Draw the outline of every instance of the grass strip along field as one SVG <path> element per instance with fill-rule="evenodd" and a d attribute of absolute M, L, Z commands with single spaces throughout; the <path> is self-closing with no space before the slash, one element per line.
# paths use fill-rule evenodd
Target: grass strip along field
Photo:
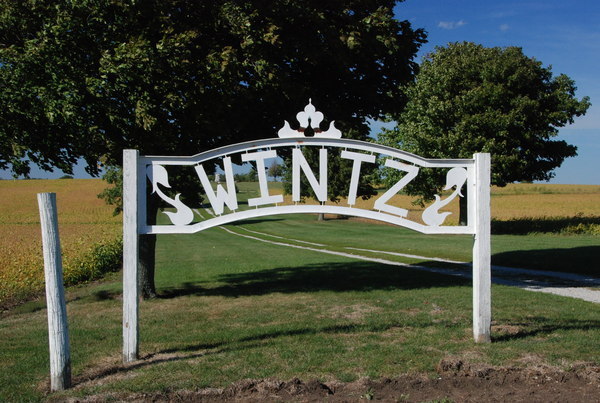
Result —
<path fill-rule="evenodd" d="M 218 227 L 193 235 L 166 235 L 158 237 L 156 281 L 161 298 L 141 302 L 141 353 L 143 360 L 126 368 L 121 363 L 121 284 L 119 274 L 111 274 L 104 282 L 69 288 L 68 309 L 75 388 L 52 397 L 82 397 L 96 394 L 107 400 L 129 392 L 152 393 L 211 386 L 219 387 L 244 378 L 314 379 L 351 381 L 360 377 L 393 377 L 403 373 L 433 373 L 441 358 L 456 357 L 468 362 L 510 366 L 551 365 L 565 369 L 583 362 L 599 364 L 597 348 L 600 342 L 600 305 L 503 286 L 493 286 L 493 344 L 474 345 L 471 333 L 471 282 L 453 277 L 273 245 L 231 235 Z M 422 236 L 401 228 L 352 220 L 317 221 L 314 215 L 272 217 L 225 226 L 231 231 L 248 234 L 248 230 L 290 239 L 299 245 L 322 244 L 333 250 L 348 251 L 347 247 L 383 250 L 459 260 L 470 260 L 471 237 Z M 44 399 L 48 386 L 48 360 L 45 309 L 31 302 L 5 314 L 0 322 L 0 347 L 4 357 L 0 374 L 0 401 Z M 494 262 L 510 254 L 519 262 L 531 265 L 533 252 L 563 250 L 563 262 L 574 260 L 585 250 L 598 253 L 598 236 L 538 234 L 493 236 Z M 579 262 L 594 273 L 594 257 Z M 408 263 L 423 263 L 420 259 L 397 258 Z M 559 270 L 560 258 L 548 258 Z"/>

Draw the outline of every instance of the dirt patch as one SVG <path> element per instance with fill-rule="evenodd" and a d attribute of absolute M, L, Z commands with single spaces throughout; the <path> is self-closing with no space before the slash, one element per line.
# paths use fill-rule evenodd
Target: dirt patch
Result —
<path fill-rule="evenodd" d="M 381 310 L 381 308 L 365 304 L 356 304 L 349 306 L 335 306 L 328 309 L 325 313 L 321 315 L 317 315 L 317 317 L 322 318 L 345 319 L 355 321 L 359 321 L 365 318 L 369 314 Z"/>
<path fill-rule="evenodd" d="M 225 388 L 207 388 L 195 390 L 183 390 L 151 394 L 103 394 L 76 401 L 99 402 L 107 399 L 161 402 L 254 402 L 258 401 L 333 402 L 346 402 L 372 400 L 402 402 L 445 401 L 463 402 L 500 401 L 554 402 L 558 401 L 581 402 L 600 402 L 600 366 L 589 364 L 577 365 L 568 370 L 544 366 L 521 368 L 494 367 L 468 364 L 458 359 L 445 359 L 438 364 L 437 375 L 403 375 L 397 378 L 376 380 L 365 378 L 349 383 L 337 382 L 303 381 L 299 379 L 284 381 L 274 379 L 248 380 L 239 381 Z"/>
<path fill-rule="evenodd" d="M 523 332 L 523 327 L 519 326 L 511 325 L 492 325 L 491 330 L 492 331 L 494 335 L 499 335 L 506 336 L 504 335 L 514 336 L 519 334 Z"/>

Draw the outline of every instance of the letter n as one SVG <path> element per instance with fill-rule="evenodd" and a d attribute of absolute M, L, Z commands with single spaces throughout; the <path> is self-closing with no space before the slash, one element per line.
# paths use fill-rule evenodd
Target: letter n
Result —
<path fill-rule="evenodd" d="M 300 149 L 294 148 L 292 156 L 292 201 L 300 201 L 300 170 L 303 171 L 310 185 L 313 189 L 318 200 L 322 202 L 327 201 L 327 150 L 323 148 L 319 150 L 319 169 L 320 179 L 318 182 Z"/>

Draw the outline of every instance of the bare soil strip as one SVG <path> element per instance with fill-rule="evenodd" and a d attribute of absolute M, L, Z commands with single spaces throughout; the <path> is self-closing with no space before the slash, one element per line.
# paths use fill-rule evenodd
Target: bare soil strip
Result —
<path fill-rule="evenodd" d="M 350 402 L 371 400 L 397 402 L 447 401 L 460 402 L 497 402 L 504 401 L 527 402 L 600 402 L 600 367 L 588 364 L 581 364 L 568 370 L 562 370 L 554 367 L 538 366 L 530 368 L 513 368 L 470 365 L 460 360 L 449 359 L 440 361 L 436 375 L 408 374 L 391 379 L 374 379 L 364 378 L 348 383 L 336 381 L 323 382 L 315 380 L 305 381 L 296 378 L 288 381 L 274 379 L 244 380 L 236 382 L 225 388 L 205 388 L 194 390 L 182 390 L 154 393 L 122 393 L 93 395 L 77 401 L 86 402 L 103 402 L 109 400 L 121 401 L 162 402 L 276 402 L 286 401 L 303 402 Z"/>

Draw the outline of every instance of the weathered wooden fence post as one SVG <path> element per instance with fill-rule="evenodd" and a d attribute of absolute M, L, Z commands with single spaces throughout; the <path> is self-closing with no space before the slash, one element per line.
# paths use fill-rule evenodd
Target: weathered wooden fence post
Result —
<path fill-rule="evenodd" d="M 473 270 L 473 332 L 475 343 L 491 342 L 491 232 L 490 191 L 491 159 L 489 153 L 478 153 L 474 155 L 475 167 L 475 190 L 474 194 L 475 206 L 473 217 L 474 221 Z"/>
<path fill-rule="evenodd" d="M 138 163 L 139 152 L 135 150 L 123 150 L 123 157 L 123 285 L 123 361 L 127 363 L 138 359 L 139 349 L 139 300 L 138 269 L 139 247 L 138 229 L 140 212 L 138 210 L 138 197 L 142 197 L 145 193 L 145 183 L 141 183 L 144 187 L 144 191 L 139 193 L 138 172 L 139 168 Z"/>
<path fill-rule="evenodd" d="M 66 305 L 64 292 L 61 251 L 58 227 L 55 193 L 41 193 L 37 195 L 40 214 L 45 272 L 45 282 L 47 305 L 50 363 L 51 391 L 63 390 L 71 386 L 71 367 Z"/>

